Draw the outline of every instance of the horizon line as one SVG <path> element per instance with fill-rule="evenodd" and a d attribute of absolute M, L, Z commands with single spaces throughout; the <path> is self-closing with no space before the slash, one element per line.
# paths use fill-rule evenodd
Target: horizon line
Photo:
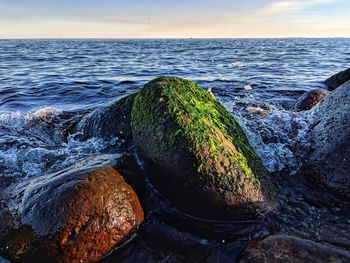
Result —
<path fill-rule="evenodd" d="M 262 37 L 1 37 L 0 35 L 0 40 L 85 40 L 142 40 L 153 40 L 151 39 L 158 40 L 204 40 L 215 39 L 219 40 L 242 39 L 346 39 L 350 38 L 350 36 L 284 36 Z"/>

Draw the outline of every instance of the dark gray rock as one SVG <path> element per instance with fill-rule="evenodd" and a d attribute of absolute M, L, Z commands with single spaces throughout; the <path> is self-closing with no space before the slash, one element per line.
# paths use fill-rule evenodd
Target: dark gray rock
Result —
<path fill-rule="evenodd" d="M 117 101 L 110 106 L 101 108 L 94 111 L 84 117 L 77 126 L 77 131 L 82 133 L 81 139 L 85 140 L 93 137 L 112 138 L 116 137 L 125 144 L 130 145 L 132 138 L 130 125 L 131 111 L 133 103 L 136 93 L 125 97 Z"/>
<path fill-rule="evenodd" d="M 347 68 L 349 69 L 340 72 L 332 76 L 325 81 L 325 83 L 328 87 L 331 92 L 340 86 L 350 80 L 350 68 Z"/>
<path fill-rule="evenodd" d="M 290 263 L 297 262 L 299 263 L 322 262 L 326 263 L 331 262 L 343 263 L 350 262 L 350 253 L 327 245 L 317 243 L 312 241 L 290 236 L 280 235 L 273 235 L 275 236 L 270 236 L 261 241 L 253 242 L 248 245 L 240 260 L 241 263 Z"/>
<path fill-rule="evenodd" d="M 308 110 L 312 108 L 316 105 L 330 93 L 328 90 L 324 89 L 316 89 L 304 93 L 299 99 L 293 107 L 292 110 L 297 111 L 304 111 Z"/>
<path fill-rule="evenodd" d="M 307 179 L 338 197 L 346 200 L 350 200 L 350 82 L 347 82 L 329 95 L 308 113 L 312 123 L 307 135 L 311 140 L 312 146 L 302 170 Z"/>

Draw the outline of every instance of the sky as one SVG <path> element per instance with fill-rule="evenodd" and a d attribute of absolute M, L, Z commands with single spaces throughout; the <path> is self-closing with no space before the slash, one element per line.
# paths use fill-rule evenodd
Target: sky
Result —
<path fill-rule="evenodd" d="M 211 38 L 288 37 L 350 37 L 350 0 L 206 0 L 0 0 L 0 38 L 191 38 Z"/>

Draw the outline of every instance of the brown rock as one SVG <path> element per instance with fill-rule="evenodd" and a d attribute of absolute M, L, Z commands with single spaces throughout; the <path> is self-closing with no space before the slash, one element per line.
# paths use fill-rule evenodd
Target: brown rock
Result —
<path fill-rule="evenodd" d="M 126 183 L 121 175 L 111 167 L 103 167 L 103 168 L 67 171 L 37 178 L 9 188 L 3 196 L 2 200 L 6 200 L 6 196 L 13 199 L 2 212 L 0 218 L 6 224 L 0 230 L 0 255 L 14 262 L 95 262 L 108 253 L 127 237 L 143 221 L 143 211 L 136 195 L 131 187 Z"/>
<path fill-rule="evenodd" d="M 324 97 L 325 97 L 330 93 L 328 90 L 324 89 L 316 89 L 304 93 L 299 99 L 293 107 L 292 110 L 299 111 L 303 111 L 308 110 L 312 108 L 316 105 L 321 101 L 322 101 Z"/>
<path fill-rule="evenodd" d="M 350 253 L 327 245 L 317 243 L 312 241 L 290 236 L 278 235 L 270 236 L 259 242 L 254 242 L 248 245 L 240 260 L 241 263 L 291 263 L 296 262 L 300 263 L 321 262 L 334 262 L 341 263 L 350 262 Z"/>

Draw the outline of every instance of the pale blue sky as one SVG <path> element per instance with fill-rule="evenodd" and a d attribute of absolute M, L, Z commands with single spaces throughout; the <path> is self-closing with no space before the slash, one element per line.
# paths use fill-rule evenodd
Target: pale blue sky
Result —
<path fill-rule="evenodd" d="M 350 0 L 224 0 L 147 0 L 75 0 L 0 0 L 0 38 L 44 38 L 75 37 L 136 38 L 159 37 L 172 38 L 203 37 L 207 38 L 250 37 L 284 37 L 307 36 L 316 37 L 337 36 L 350 37 Z"/>

